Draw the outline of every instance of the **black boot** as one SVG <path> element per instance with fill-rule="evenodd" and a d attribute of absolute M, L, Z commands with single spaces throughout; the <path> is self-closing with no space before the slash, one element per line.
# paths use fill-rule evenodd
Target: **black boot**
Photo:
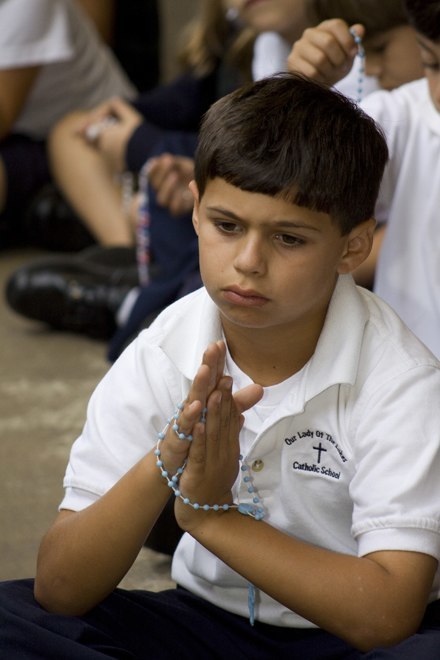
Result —
<path fill-rule="evenodd" d="M 116 328 L 116 314 L 127 293 L 138 284 L 137 272 L 134 260 L 134 250 L 126 248 L 105 248 L 95 247 L 75 255 L 59 255 L 48 258 L 36 260 L 20 268 L 11 275 L 6 285 L 6 299 L 11 308 L 24 317 L 45 323 L 56 329 L 81 333 L 97 339 L 110 339 Z"/>

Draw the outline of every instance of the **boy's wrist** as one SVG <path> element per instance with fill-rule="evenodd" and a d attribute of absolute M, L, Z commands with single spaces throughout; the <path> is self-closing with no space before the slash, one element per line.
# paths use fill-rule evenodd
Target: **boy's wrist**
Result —
<path fill-rule="evenodd" d="M 220 520 L 223 516 L 228 515 L 235 511 L 228 505 L 228 509 L 223 509 L 221 505 L 217 511 L 212 510 L 205 511 L 202 507 L 196 510 L 178 498 L 175 498 L 175 514 L 177 523 L 182 530 L 188 533 L 201 543 L 203 538 L 209 538 L 219 526 Z"/>
<path fill-rule="evenodd" d="M 162 463 L 162 468 L 171 476 L 177 473 L 185 462 L 188 452 L 182 447 L 178 452 L 175 448 L 168 446 L 171 444 L 167 440 L 163 440 L 160 445 L 160 460 Z M 159 467 L 157 464 L 157 451 L 155 448 L 154 452 L 156 457 L 156 466 Z M 163 481 L 166 485 L 166 481 L 164 478 Z"/>

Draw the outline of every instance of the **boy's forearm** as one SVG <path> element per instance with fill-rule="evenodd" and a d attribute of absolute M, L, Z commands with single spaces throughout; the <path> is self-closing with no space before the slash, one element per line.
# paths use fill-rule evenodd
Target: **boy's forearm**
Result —
<path fill-rule="evenodd" d="M 156 457 L 151 452 L 138 463 L 110 490 L 94 504 L 79 512 L 71 512 L 54 524 L 43 540 L 38 557 L 35 593 L 37 600 L 48 610 L 64 614 L 79 615 L 89 610 L 111 592 L 130 568 L 169 497 L 170 491 L 155 464 Z"/>
<path fill-rule="evenodd" d="M 423 614 L 432 579 L 429 567 L 424 586 L 418 593 L 407 588 L 384 566 L 369 558 L 359 558 L 330 551 L 300 541 L 283 533 L 264 522 L 242 515 L 233 509 L 224 514 L 204 516 L 204 522 L 191 533 L 196 539 L 228 565 L 263 591 L 293 611 L 358 648 L 365 651 L 376 646 L 385 646 L 394 644 L 415 631 Z M 432 563 L 432 577 L 435 570 L 435 559 L 422 556 Z M 413 555 L 416 562 L 421 557 L 415 553 L 399 553 L 403 555 Z"/>

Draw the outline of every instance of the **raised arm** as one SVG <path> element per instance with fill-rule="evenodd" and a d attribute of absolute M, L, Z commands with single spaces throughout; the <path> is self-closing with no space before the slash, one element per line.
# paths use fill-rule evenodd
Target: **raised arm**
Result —
<path fill-rule="evenodd" d="M 99 34 L 106 43 L 111 45 L 113 41 L 113 37 L 115 21 L 116 7 L 116 0 L 75 0 L 80 7 L 86 12 L 93 22 Z"/>
<path fill-rule="evenodd" d="M 23 107 L 41 67 L 23 67 L 19 68 L 0 70 L 0 140 L 5 138 L 9 134 Z"/>
<path fill-rule="evenodd" d="M 170 496 L 171 491 L 156 464 L 158 459 L 153 448 L 103 496 L 93 504 L 79 512 L 61 511 L 54 524 L 44 537 L 39 552 L 35 585 L 35 598 L 48 610 L 62 614 L 79 615 L 89 610 L 111 592 L 130 568 L 155 522 Z M 202 364 L 194 380 L 186 403 L 179 419 L 180 429 L 188 435 L 200 417 L 207 398 L 215 388 L 223 372 L 225 350 L 223 344 L 213 344 L 205 351 Z M 161 458 L 170 474 L 174 474 L 185 460 L 190 442 L 178 438 L 175 432 L 170 428 L 161 443 Z"/>
<path fill-rule="evenodd" d="M 331 19 L 322 22 L 318 26 L 306 29 L 301 38 L 295 42 L 287 61 L 289 71 L 302 73 L 314 80 L 332 86 L 347 75 L 351 69 L 355 57 L 357 53 L 357 46 L 346 22 L 341 19 Z M 364 37 L 364 29 L 361 24 L 351 26 L 359 37 Z"/>

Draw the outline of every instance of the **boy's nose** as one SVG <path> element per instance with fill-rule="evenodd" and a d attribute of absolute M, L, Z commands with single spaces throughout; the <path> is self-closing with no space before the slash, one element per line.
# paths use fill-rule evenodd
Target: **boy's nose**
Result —
<path fill-rule="evenodd" d="M 263 247 L 260 240 L 257 238 L 247 238 L 240 241 L 235 259 L 235 268 L 243 273 L 254 274 L 260 274 L 264 273 L 266 268 L 265 264 L 265 260 L 263 252 Z"/>

